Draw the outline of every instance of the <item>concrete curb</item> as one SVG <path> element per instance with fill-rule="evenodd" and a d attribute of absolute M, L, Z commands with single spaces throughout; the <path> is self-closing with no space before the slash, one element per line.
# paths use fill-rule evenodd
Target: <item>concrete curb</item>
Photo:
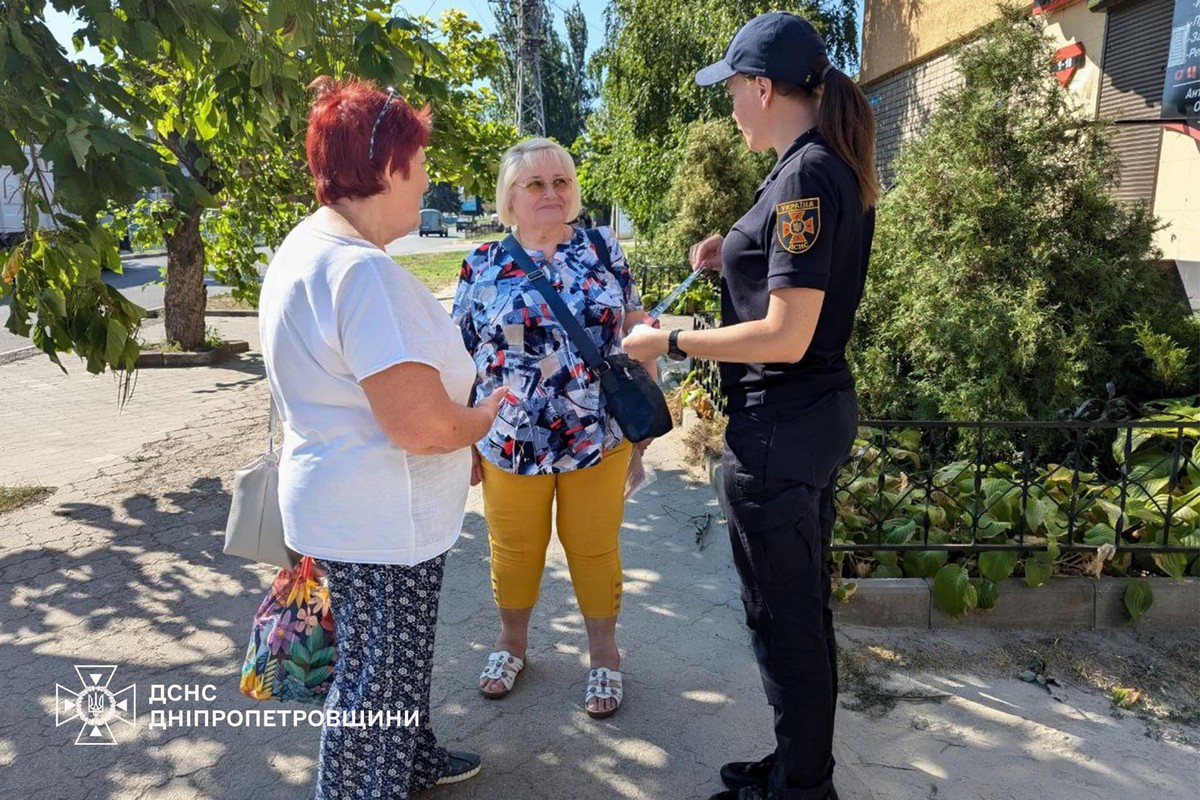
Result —
<path fill-rule="evenodd" d="M 210 351 L 192 352 L 151 352 L 140 354 L 138 361 L 138 368 L 154 368 L 158 367 L 167 368 L 179 367 L 208 366 L 221 362 L 235 354 L 249 351 L 249 342 L 239 340 L 227 342 Z"/>
<path fill-rule="evenodd" d="M 956 628 L 983 628 L 997 630 L 1045 629 L 1050 630 L 1099 630 L 1132 626 L 1122 603 L 1126 586 L 1134 580 L 1144 580 L 1152 589 L 1154 603 L 1135 624 L 1140 629 L 1200 629 L 1200 578 L 1188 578 L 1178 581 L 1163 576 L 1140 579 L 1072 577 L 1056 577 L 1040 587 L 1031 588 L 1022 579 L 1010 579 L 999 586 L 999 599 L 995 608 L 958 617 L 947 616 L 935 605 L 931 579 L 856 579 L 857 589 L 848 602 L 834 602 L 834 616 L 838 622 L 868 627 L 933 629 Z M 709 456 L 706 464 L 708 478 L 723 510 L 726 506 L 720 459 Z M 685 411 L 685 429 L 689 420 Z"/>
<path fill-rule="evenodd" d="M 256 317 L 260 314 L 257 309 L 206 309 L 205 316 L 220 317 Z"/>
<path fill-rule="evenodd" d="M 1168 630 L 1200 628 L 1200 579 L 1189 578 L 1179 581 L 1165 577 L 1139 579 L 1071 577 L 1056 577 L 1040 587 L 1030 588 L 1022 579 L 1011 579 L 1000 585 L 997 606 L 991 610 L 972 612 L 962 617 L 950 617 L 936 608 L 930 579 L 859 579 L 853 597 L 847 602 L 834 604 L 835 617 L 839 622 L 867 627 L 902 627 L 923 629 L 976 628 L 999 630 L 1045 629 L 1050 630 L 1101 630 L 1134 626 L 1140 629 Z M 1123 602 L 1125 587 L 1134 580 L 1144 580 L 1152 589 L 1155 604 L 1134 624 L 1127 618 Z"/>

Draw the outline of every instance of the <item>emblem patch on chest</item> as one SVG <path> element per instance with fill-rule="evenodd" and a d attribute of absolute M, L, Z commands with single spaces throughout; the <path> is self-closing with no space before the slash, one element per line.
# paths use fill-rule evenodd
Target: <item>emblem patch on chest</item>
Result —
<path fill-rule="evenodd" d="M 816 243 L 820 230 L 820 198 L 805 198 L 776 205 L 776 234 L 780 245 L 789 252 L 798 254 L 806 252 Z"/>

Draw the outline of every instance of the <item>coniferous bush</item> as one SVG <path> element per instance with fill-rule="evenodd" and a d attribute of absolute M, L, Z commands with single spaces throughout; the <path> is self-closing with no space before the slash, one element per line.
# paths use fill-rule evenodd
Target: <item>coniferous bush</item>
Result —
<path fill-rule="evenodd" d="M 1196 391 L 1198 326 L 1161 265 L 1153 239 L 1158 223 L 1143 204 L 1122 205 L 1110 193 L 1120 169 L 1107 122 L 1085 120 L 1051 71 L 1053 49 L 1042 25 L 1009 12 L 956 54 L 963 84 L 942 97 L 924 136 L 908 145 L 899 156 L 895 184 L 881 201 L 869 277 L 851 352 L 866 417 L 969 419 L 1054 419 L 1058 411 L 1104 393 L 1107 382 L 1132 401 Z"/>

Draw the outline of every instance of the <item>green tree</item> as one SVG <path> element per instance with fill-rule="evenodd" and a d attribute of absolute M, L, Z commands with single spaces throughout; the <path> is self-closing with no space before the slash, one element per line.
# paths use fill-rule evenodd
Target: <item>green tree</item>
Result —
<path fill-rule="evenodd" d="M 431 184 L 422 202 L 423 208 L 431 208 L 450 213 L 458 213 L 461 203 L 458 191 L 453 185 L 447 182 L 439 182 Z"/>
<path fill-rule="evenodd" d="M 1102 393 L 1111 380 L 1122 394 L 1136 401 L 1182 389 L 1197 375 L 1194 320 L 1157 265 L 1153 236 L 1157 224 L 1144 205 L 1123 206 L 1108 193 L 1119 167 L 1107 123 L 1082 120 L 1070 96 L 1052 76 L 1053 47 L 1043 30 L 1015 12 L 1002 17 L 957 54 L 964 85 L 943 96 L 924 136 L 906 147 L 898 161 L 896 183 L 881 202 L 873 257 L 852 351 L 865 413 L 874 417 L 968 419 L 1053 419 L 1057 411 Z"/>
<path fill-rule="evenodd" d="M 581 134 L 595 96 L 595 87 L 586 70 L 586 54 L 588 35 L 586 17 L 577 0 L 573 6 L 564 10 L 563 19 L 567 35 L 565 42 L 554 27 L 552 11 L 549 4 L 544 5 L 538 32 L 542 41 L 539 61 L 547 136 L 568 147 Z M 517 0 L 492 0 L 497 27 L 497 39 L 505 53 L 503 67 L 492 81 L 498 96 L 494 114 L 500 119 L 515 124 L 518 25 Z"/>
<path fill-rule="evenodd" d="M 693 72 L 721 57 L 737 28 L 759 13 L 783 8 L 804 15 L 824 34 L 831 59 L 845 71 L 852 72 L 858 63 L 855 0 L 796 0 L 786 3 L 732 0 L 699 0 L 686 4 L 663 0 L 612 0 L 606 16 L 605 44 L 593 57 L 592 73 L 601 76 L 601 109 L 589 118 L 587 135 L 578 148 L 585 156 L 593 181 L 595 202 L 619 202 L 644 235 L 670 220 L 670 184 L 682 159 L 687 127 L 694 122 L 727 117 L 731 109 L 725 91 L 694 85 Z"/>
<path fill-rule="evenodd" d="M 682 150 L 682 158 L 676 169 L 667 200 L 671 219 L 660 231 L 650 248 L 649 259 L 661 264 L 683 263 L 689 246 L 717 231 L 726 232 L 753 203 L 755 191 L 769 167 L 766 159 L 749 152 L 730 118 L 696 123 L 688 127 Z"/>
<path fill-rule="evenodd" d="M 472 88 L 499 63 L 499 49 L 459 12 L 448 13 L 441 24 L 390 16 L 391 3 L 350 1 L 312 4 L 292 0 L 153 3 L 118 7 L 81 1 L 54 3 L 81 19 L 75 42 L 97 46 L 105 57 L 102 66 L 68 59 L 45 25 L 45 0 L 27 0 L 0 9 L 0 64 L 5 79 L 0 91 L 0 161 L 21 172 L 23 192 L 47 211 L 58 210 L 53 230 L 32 230 L 23 243 L 5 252 L 1 297 L 11 298 L 10 330 L 29 336 L 59 364 L 58 352 L 73 350 L 86 360 L 89 371 L 133 369 L 137 354 L 136 332 L 143 312 L 100 281 L 101 266 L 119 269 L 113 234 L 99 220 L 103 212 L 128 206 L 140 189 L 158 185 L 169 187 L 169 200 L 142 205 L 143 237 L 160 230 L 168 245 L 166 335 L 188 348 L 203 342 L 204 273 L 208 243 L 200 231 L 205 209 L 221 206 L 220 216 L 207 223 L 219 277 L 234 284 L 240 295 L 257 298 L 257 241 L 274 245 L 310 206 L 311 184 L 303 159 L 304 120 L 308 103 L 306 85 L 316 74 L 357 74 L 395 85 L 410 100 L 435 106 L 435 135 L 430 157 L 434 176 L 484 191 L 494 182 L 496 150 L 514 138 L 510 127 L 477 119 L 489 99 L 486 90 Z M 55 205 L 50 205 L 42 163 L 52 165 Z M 41 161 L 26 158 L 22 146 L 40 148 Z"/>

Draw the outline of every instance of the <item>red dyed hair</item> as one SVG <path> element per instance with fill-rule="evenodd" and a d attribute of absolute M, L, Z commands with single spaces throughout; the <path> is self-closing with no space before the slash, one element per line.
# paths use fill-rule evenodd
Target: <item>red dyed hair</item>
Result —
<path fill-rule="evenodd" d="M 368 158 L 371 132 L 388 96 L 372 82 L 351 78 L 340 82 L 328 76 L 320 76 L 308 86 L 316 94 L 310 111 L 306 142 L 307 163 L 314 177 L 317 201 L 323 205 L 345 198 L 366 198 L 384 190 L 383 175 L 399 170 L 407 179 L 410 164 L 419 149 L 426 145 L 431 131 L 431 114 L 429 108 L 413 109 L 400 95 L 394 95 L 375 132 L 373 160 Z"/>

